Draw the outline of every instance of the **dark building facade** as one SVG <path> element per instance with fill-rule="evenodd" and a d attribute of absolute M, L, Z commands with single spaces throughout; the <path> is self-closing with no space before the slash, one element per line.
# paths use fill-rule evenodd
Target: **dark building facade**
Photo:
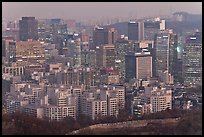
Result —
<path fill-rule="evenodd" d="M 102 45 L 111 44 L 115 44 L 115 43 L 118 39 L 119 38 L 119 34 L 117 30 L 115 28 L 107 26 L 108 27 L 103 28 L 99 27 L 96 27 L 93 32 L 93 46 L 90 48 L 94 50 L 97 49 L 95 48 Z"/>
<path fill-rule="evenodd" d="M 134 40 L 138 41 L 139 39 L 138 32 L 139 34 L 139 27 L 138 23 L 134 22 L 129 22 L 128 25 L 128 40 Z"/>
<path fill-rule="evenodd" d="M 155 64 L 156 72 L 156 76 L 160 77 L 162 73 L 166 71 L 172 75 L 177 75 L 177 70 L 175 70 L 175 67 L 177 63 L 178 59 L 177 51 L 178 41 L 178 37 L 176 34 L 169 30 L 163 30 L 165 31 L 160 31 L 160 32 L 156 34 L 155 41 L 155 53 L 156 57 Z"/>
<path fill-rule="evenodd" d="M 29 39 L 38 40 L 38 21 L 34 18 L 36 17 L 22 17 L 22 20 L 19 20 L 19 36 L 21 41 L 27 41 Z"/>
<path fill-rule="evenodd" d="M 144 22 L 138 22 L 130 21 L 128 24 L 128 40 L 130 40 L 139 41 L 144 39 Z"/>
<path fill-rule="evenodd" d="M 96 28 L 95 29 L 93 32 L 93 47 L 92 48 L 94 49 L 98 46 L 108 44 L 108 30 L 104 28 L 98 28 L 100 27 Z"/>
<path fill-rule="evenodd" d="M 186 38 L 186 42 L 184 47 L 183 58 L 183 72 L 184 84 L 201 84 L 202 86 L 202 36 L 199 32 L 194 35 L 189 36 Z"/>
<path fill-rule="evenodd" d="M 135 79 L 140 80 L 140 79 L 145 80 L 152 77 L 152 57 L 151 52 L 143 50 L 140 52 L 138 52 L 134 54 L 130 54 L 125 56 L 125 78 L 127 82 L 131 80 L 131 79 Z"/>
<path fill-rule="evenodd" d="M 7 62 L 11 63 L 16 61 L 16 42 L 15 41 L 10 39 L 11 40 L 7 39 L 2 39 L 2 57 L 4 57 L 6 62 Z"/>

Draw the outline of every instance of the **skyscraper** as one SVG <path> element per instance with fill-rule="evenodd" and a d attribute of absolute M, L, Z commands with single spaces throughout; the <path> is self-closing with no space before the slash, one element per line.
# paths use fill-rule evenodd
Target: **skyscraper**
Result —
<path fill-rule="evenodd" d="M 109 27 L 105 28 L 96 27 L 94 31 L 93 32 L 93 48 L 91 49 L 95 49 L 98 46 L 108 44 L 114 44 L 119 37 L 118 31 L 114 28 Z"/>
<path fill-rule="evenodd" d="M 152 54 L 151 56 L 150 52 L 143 52 L 139 53 L 136 53 L 136 78 L 136 79 L 140 80 L 139 79 L 147 80 L 145 79 L 152 77 Z"/>
<path fill-rule="evenodd" d="M 77 39 L 75 42 L 74 55 L 74 67 L 80 67 L 81 65 L 81 44 L 80 46 L 81 42 L 80 39 Z"/>
<path fill-rule="evenodd" d="M 38 21 L 34 18 L 36 17 L 22 17 L 22 20 L 19 20 L 19 36 L 21 41 L 27 41 L 29 39 L 38 40 Z"/>
<path fill-rule="evenodd" d="M 177 45 L 178 41 L 177 39 L 177 35 L 175 34 L 170 30 L 163 30 L 156 34 L 155 41 L 156 59 L 156 76 L 160 77 L 162 73 L 166 71 L 171 74 L 174 75 L 175 71 L 174 72 L 175 67 L 174 69 L 177 59 Z"/>
<path fill-rule="evenodd" d="M 144 39 L 144 22 L 140 21 L 141 22 L 130 21 L 128 24 L 128 40 L 130 40 L 139 41 Z"/>
<path fill-rule="evenodd" d="M 186 38 L 186 42 L 184 47 L 183 58 L 183 71 L 184 83 L 187 84 L 202 84 L 202 36 L 199 32 L 194 35 L 189 36 Z"/>
<path fill-rule="evenodd" d="M 160 28 L 160 23 L 157 21 L 145 21 L 144 24 L 144 39 L 147 40 L 154 40 L 155 34 L 159 32 Z"/>
<path fill-rule="evenodd" d="M 145 79 L 152 77 L 152 56 L 150 52 L 149 51 L 145 51 L 143 50 L 142 52 L 138 52 L 134 54 L 130 54 L 125 56 L 125 75 L 126 81 L 128 81 L 135 78 L 135 79 L 139 80 L 140 79 L 146 80 Z"/>
<path fill-rule="evenodd" d="M 115 44 L 116 40 L 119 38 L 119 34 L 118 31 L 114 28 L 108 28 L 108 44 Z"/>
<path fill-rule="evenodd" d="M 97 27 L 93 32 L 93 49 L 94 49 L 98 46 L 106 44 L 108 44 L 108 30 L 104 28 Z"/>
<path fill-rule="evenodd" d="M 115 49 L 114 45 L 104 45 L 103 48 L 103 66 L 106 67 L 110 67 L 108 68 L 112 67 L 115 68 Z"/>
<path fill-rule="evenodd" d="M 16 42 L 12 39 L 8 38 L 4 38 L 3 40 L 2 38 L 2 57 L 4 57 L 6 62 L 7 62 L 11 63 L 16 61 Z"/>

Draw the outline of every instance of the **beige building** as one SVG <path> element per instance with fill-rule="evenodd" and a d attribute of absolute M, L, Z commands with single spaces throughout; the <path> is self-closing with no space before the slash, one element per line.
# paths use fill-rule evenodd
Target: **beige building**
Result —
<path fill-rule="evenodd" d="M 105 99 L 105 95 L 104 93 L 101 97 L 100 94 L 101 93 L 96 92 L 98 93 L 88 92 L 88 91 L 84 93 L 82 99 L 82 113 L 92 118 L 93 119 L 97 118 L 99 116 L 106 116 L 107 114 L 107 101 Z"/>
<path fill-rule="evenodd" d="M 151 93 L 150 102 L 152 105 L 152 109 L 153 113 L 156 112 L 168 109 L 172 109 L 172 92 L 171 90 L 161 89 L 156 89 Z"/>
<path fill-rule="evenodd" d="M 87 91 L 83 93 L 82 100 L 82 113 L 89 116 L 93 119 L 94 119 L 98 116 L 105 116 L 107 115 L 112 116 L 116 116 L 117 118 L 119 111 L 119 109 L 123 109 L 125 105 L 125 90 L 123 86 L 110 86 L 106 87 L 101 87 L 101 89 L 92 89 L 91 91 Z"/>
<path fill-rule="evenodd" d="M 151 56 L 150 52 L 140 52 L 142 53 L 137 53 L 135 54 L 136 58 L 136 79 L 146 79 L 152 77 L 152 54 Z"/>
<path fill-rule="evenodd" d="M 18 65 L 22 66 L 21 65 L 25 66 L 24 65 L 28 66 L 32 64 L 33 65 L 40 65 L 44 64 L 45 60 L 45 46 L 39 41 L 17 41 L 16 44 L 16 61 L 17 65 Z"/>
<path fill-rule="evenodd" d="M 66 116 L 70 116 L 74 118 L 75 120 L 76 116 L 76 108 L 75 106 L 71 106 L 61 107 L 57 106 L 47 105 L 48 106 L 44 106 L 44 117 L 49 119 L 52 120 L 58 120 L 56 121 L 63 120 L 61 119 L 68 117 Z"/>

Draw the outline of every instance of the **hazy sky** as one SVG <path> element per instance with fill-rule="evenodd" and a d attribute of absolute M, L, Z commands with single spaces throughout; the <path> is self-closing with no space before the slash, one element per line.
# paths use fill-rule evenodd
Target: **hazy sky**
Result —
<path fill-rule="evenodd" d="M 53 18 L 57 17 L 65 19 L 75 19 L 79 21 L 86 20 L 95 20 L 103 18 L 125 17 L 129 17 L 133 16 L 139 18 L 146 16 L 153 16 L 163 14 L 168 15 L 172 12 L 181 11 L 185 11 L 191 13 L 198 14 L 202 14 L 202 2 L 2 2 L 2 10 L 3 20 L 7 21 L 10 20 L 17 20 L 24 16 L 34 16 L 37 18 Z"/>

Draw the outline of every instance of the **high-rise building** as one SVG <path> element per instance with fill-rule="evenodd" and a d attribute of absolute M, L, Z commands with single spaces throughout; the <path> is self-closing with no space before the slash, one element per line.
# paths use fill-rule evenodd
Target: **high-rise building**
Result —
<path fill-rule="evenodd" d="M 160 18 L 156 18 L 153 20 L 149 20 L 144 22 L 144 39 L 147 40 L 154 40 L 156 34 L 161 30 L 165 30 L 166 27 L 165 20 L 160 20 Z"/>
<path fill-rule="evenodd" d="M 74 50 L 75 48 L 74 53 L 74 67 L 80 67 L 81 65 L 81 43 L 80 39 L 77 39 L 75 42 L 75 46 Z"/>
<path fill-rule="evenodd" d="M 106 44 L 107 45 L 104 45 L 96 47 L 96 65 L 98 68 L 103 67 L 114 68 L 115 66 L 115 46 L 111 44 L 110 45 Z"/>
<path fill-rule="evenodd" d="M 113 45 L 104 45 L 103 48 L 103 66 L 105 67 L 112 68 L 110 67 L 115 68 L 115 46 Z"/>
<path fill-rule="evenodd" d="M 118 31 L 114 28 L 108 28 L 110 27 L 104 28 L 96 27 L 94 31 L 93 32 L 93 49 L 94 49 L 98 46 L 104 45 L 107 44 L 114 44 L 119 37 L 119 35 Z"/>
<path fill-rule="evenodd" d="M 150 52 L 144 52 L 140 53 L 136 53 L 135 57 L 136 55 L 136 79 L 146 79 L 152 77 L 152 54 L 151 56 Z"/>
<path fill-rule="evenodd" d="M 3 38 L 2 41 L 2 56 L 5 60 L 6 62 L 11 63 L 16 61 L 16 42 L 11 38 Z"/>
<path fill-rule="evenodd" d="M 202 86 L 202 38 L 201 31 L 199 34 L 199 32 L 194 35 L 189 36 L 186 38 L 186 42 L 184 47 L 183 58 L 183 71 L 184 83 L 187 84 L 201 84 Z"/>
<path fill-rule="evenodd" d="M 140 21 L 139 22 L 131 21 L 128 23 L 128 40 L 130 40 L 139 41 L 144 39 L 144 22 Z"/>
<path fill-rule="evenodd" d="M 139 80 L 140 79 L 144 79 L 142 80 L 152 77 L 152 56 L 150 52 L 146 51 L 141 51 L 143 52 L 138 52 L 134 54 L 130 54 L 125 56 L 125 75 L 126 81 L 128 81 L 135 78 L 135 79 Z"/>
<path fill-rule="evenodd" d="M 38 40 L 38 21 L 34 18 L 36 17 L 22 17 L 22 20 L 19 20 L 19 36 L 21 41 L 27 41 L 29 39 Z"/>
<path fill-rule="evenodd" d="M 114 28 L 108 28 L 108 44 L 115 44 L 116 40 L 119 38 L 119 34 L 118 31 Z"/>
<path fill-rule="evenodd" d="M 144 24 L 144 39 L 147 40 L 154 40 L 155 34 L 157 34 L 159 32 L 160 28 L 160 23 L 157 21 L 145 21 Z"/>
<path fill-rule="evenodd" d="M 162 73 L 166 71 L 172 75 L 175 75 L 176 71 L 174 70 L 175 68 L 176 63 L 178 58 L 177 55 L 177 50 L 178 42 L 177 35 L 170 30 L 163 30 L 156 34 L 155 41 L 155 47 L 156 61 L 155 59 L 156 76 L 160 77 Z"/>
<path fill-rule="evenodd" d="M 105 45 L 103 44 L 108 44 L 108 30 L 104 28 L 103 28 L 98 27 L 94 29 L 93 34 L 93 49 L 94 49 L 98 46 Z"/>

